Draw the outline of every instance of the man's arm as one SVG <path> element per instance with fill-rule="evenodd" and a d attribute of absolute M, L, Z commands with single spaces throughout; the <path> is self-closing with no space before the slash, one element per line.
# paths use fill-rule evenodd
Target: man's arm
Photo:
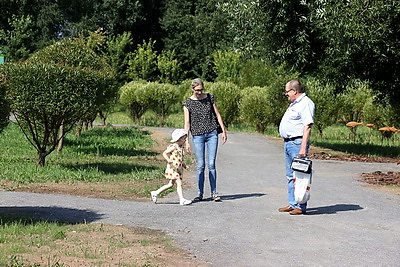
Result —
<path fill-rule="evenodd" d="M 303 158 L 307 156 L 306 151 L 308 140 L 309 142 L 311 132 L 312 124 L 310 124 L 305 126 L 304 125 L 302 141 L 299 152 L 298 157 Z"/>

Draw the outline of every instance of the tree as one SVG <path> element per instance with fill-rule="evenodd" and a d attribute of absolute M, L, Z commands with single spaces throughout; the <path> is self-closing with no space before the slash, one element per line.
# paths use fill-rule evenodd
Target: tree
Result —
<path fill-rule="evenodd" d="M 10 103 L 12 112 L 15 116 L 19 126 L 30 143 L 34 146 L 38 153 L 38 166 L 43 167 L 47 156 L 56 148 L 60 139 L 75 126 L 77 122 L 84 116 L 91 113 L 105 87 L 111 83 L 110 77 L 101 72 L 92 70 L 75 68 L 50 64 L 36 63 L 32 64 L 24 63 L 6 64 L 2 70 L 2 75 L 5 79 L 1 86 L 7 88 L 7 99 Z M 60 136 L 58 135 L 61 124 L 64 126 L 64 134 Z"/>
<path fill-rule="evenodd" d="M 5 78 L 4 76 L 0 76 L 0 133 L 2 132 L 4 128 L 8 125 L 9 119 L 10 109 L 9 104 L 6 99 L 6 88 L 3 86 L 1 85 L 5 82 Z M 1 70 L 0 72 L 1 74 Z"/>
<path fill-rule="evenodd" d="M 176 84 L 180 81 L 180 77 L 182 72 L 181 68 L 181 64 L 175 57 L 175 51 L 165 50 L 163 50 L 157 57 L 157 66 L 160 74 L 158 79 L 160 82 Z"/>
<path fill-rule="evenodd" d="M 270 60 L 279 64 L 286 62 L 292 71 L 297 71 L 302 72 L 311 70 L 316 68 L 317 61 L 318 63 L 320 46 L 318 39 L 318 33 L 312 22 L 311 9 L 314 7 L 307 1 L 270 0 L 261 2 L 260 7 L 265 15 L 265 20 L 263 24 L 265 25 L 265 36 L 262 44 L 267 48 L 263 55 Z"/>
<path fill-rule="evenodd" d="M 119 93 L 120 97 L 118 101 L 127 107 L 129 111 L 129 114 L 133 121 L 140 125 L 142 116 L 146 111 L 149 107 L 150 104 L 148 103 L 149 99 L 145 96 L 145 92 L 143 88 L 145 87 L 146 83 L 143 81 L 134 81 L 127 83 L 120 88 Z"/>
<path fill-rule="evenodd" d="M 32 20 L 30 16 L 25 17 L 23 16 L 19 18 L 15 16 L 9 19 L 9 23 L 11 26 L 11 30 L 6 30 L 0 29 L 0 42 L 4 44 L 0 46 L 3 53 L 4 53 L 6 60 L 11 62 L 16 61 L 25 60 L 34 49 L 32 45 L 34 37 L 34 32 L 32 28 Z"/>
<path fill-rule="evenodd" d="M 79 38 L 69 39 L 65 39 L 53 45 L 47 47 L 33 54 L 27 61 L 32 63 L 39 62 L 50 64 L 95 70 L 101 72 L 113 80 L 115 76 L 115 73 L 113 69 L 108 63 L 110 60 L 102 49 L 106 42 L 106 38 L 102 33 L 98 32 L 97 33 L 89 32 L 87 37 L 80 36 Z M 102 91 L 98 93 L 102 96 L 96 99 L 96 105 L 93 109 L 91 114 L 86 117 L 82 116 L 81 121 L 93 120 L 100 111 L 102 115 L 105 124 L 106 114 L 116 102 L 118 90 L 116 83 L 109 83 L 110 80 L 106 80 L 106 85 L 101 87 Z"/>
<path fill-rule="evenodd" d="M 128 77 L 134 80 L 142 79 L 148 81 L 154 81 L 157 76 L 157 53 L 152 49 L 156 41 L 149 40 L 148 42 L 144 41 L 143 44 L 139 44 L 136 51 L 132 52 L 129 56 L 128 67 L 127 71 Z"/>
<path fill-rule="evenodd" d="M 224 50 L 228 41 L 226 38 L 226 27 L 228 18 L 225 15 L 217 6 L 225 1 L 218 0 L 201 0 L 195 1 L 181 0 L 166 1 L 163 14 L 160 20 L 161 27 L 165 35 L 162 39 L 165 50 L 175 50 L 178 61 L 182 62 L 182 69 L 189 71 L 185 74 L 191 78 L 194 76 L 206 79 L 211 79 L 215 76 L 212 71 L 212 60 L 211 56 L 213 52 L 220 49 Z"/>
<path fill-rule="evenodd" d="M 400 67 L 398 63 L 400 59 L 400 27 L 400 2 L 396 0 L 354 1 L 346 1 L 320 0 L 315 2 L 314 15 L 316 28 L 320 28 L 322 44 L 321 49 L 324 53 L 324 58 L 319 71 L 321 76 L 330 80 L 341 89 L 345 88 L 347 83 L 354 79 L 359 79 L 368 81 L 375 92 L 381 94 L 381 99 L 387 94 L 393 104 L 399 105 L 400 92 L 397 88 L 400 81 Z"/>
<path fill-rule="evenodd" d="M 117 36 L 108 38 L 107 42 L 107 46 L 108 54 L 110 57 L 111 65 L 115 71 L 117 80 L 119 83 L 123 83 L 128 79 L 126 74 L 128 66 L 128 54 L 133 41 L 132 37 L 130 32 L 125 32 Z"/>

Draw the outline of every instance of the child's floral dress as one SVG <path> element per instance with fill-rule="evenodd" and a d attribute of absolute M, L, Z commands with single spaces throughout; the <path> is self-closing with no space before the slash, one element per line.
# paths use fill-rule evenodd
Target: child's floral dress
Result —
<path fill-rule="evenodd" d="M 173 180 L 178 179 L 182 179 L 183 170 L 186 166 L 184 162 L 182 161 L 184 160 L 183 153 L 183 147 L 181 147 L 177 144 L 175 143 L 170 145 L 170 146 L 174 146 L 174 149 L 171 154 L 170 158 L 173 162 L 172 163 L 168 163 L 167 166 L 165 173 L 165 177 L 168 179 L 172 179 Z"/>

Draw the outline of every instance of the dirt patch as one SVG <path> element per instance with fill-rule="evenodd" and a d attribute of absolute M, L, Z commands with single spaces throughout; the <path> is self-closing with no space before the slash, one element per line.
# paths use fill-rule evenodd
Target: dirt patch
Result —
<path fill-rule="evenodd" d="M 400 172 L 387 172 L 387 173 L 379 171 L 374 171 L 376 172 L 368 173 L 362 173 L 361 176 L 361 180 L 370 184 L 379 185 L 385 185 L 383 186 L 389 185 L 393 185 L 400 186 Z"/>
<path fill-rule="evenodd" d="M 400 160 L 395 158 L 383 157 L 371 157 L 359 155 L 355 155 L 339 154 L 335 155 L 328 152 L 318 151 L 316 148 L 312 149 L 309 157 L 313 159 L 330 160 L 348 161 L 357 162 L 394 163 L 400 164 Z M 386 173 L 379 171 L 368 173 L 362 173 L 360 181 L 367 182 L 365 183 L 381 186 L 387 186 L 389 185 L 400 186 L 400 172 L 388 172 Z"/>
<path fill-rule="evenodd" d="M 208 266 L 207 264 L 197 260 L 195 257 L 182 250 L 175 247 L 171 238 L 159 231 L 142 228 L 137 228 L 99 224 L 91 224 L 89 225 L 72 225 L 70 231 L 63 233 L 63 238 L 52 241 L 45 245 L 30 245 L 25 249 L 26 253 L 18 253 L 13 255 L 19 263 L 40 265 L 47 266 L 157 266 L 182 266 L 197 267 Z M 33 239 L 36 237 L 26 237 Z"/>
<path fill-rule="evenodd" d="M 365 162 L 387 163 L 399 163 L 400 161 L 399 159 L 387 157 L 371 157 L 359 155 L 337 154 L 338 155 L 327 153 L 329 152 L 311 152 L 309 156 L 313 159 L 330 160 L 346 161 Z"/>
<path fill-rule="evenodd" d="M 400 158 L 382 157 L 370 157 L 362 155 L 351 155 L 341 152 L 334 151 L 329 149 L 311 146 L 309 152 L 309 159 L 331 160 L 346 161 L 359 162 L 382 163 L 395 163 L 400 164 Z M 363 173 L 360 180 L 369 184 L 380 186 L 400 186 L 400 172 L 390 172 L 384 173 L 380 171 L 376 171 L 371 173 Z M 273 140 L 278 143 L 282 143 L 282 138 L 268 138 Z M 400 192 L 400 188 L 395 188 L 394 191 Z"/>

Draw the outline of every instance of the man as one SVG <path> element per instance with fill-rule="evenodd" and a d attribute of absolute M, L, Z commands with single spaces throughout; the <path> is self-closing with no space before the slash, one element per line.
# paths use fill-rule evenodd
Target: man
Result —
<path fill-rule="evenodd" d="M 284 150 L 286 166 L 286 175 L 288 182 L 288 199 L 289 205 L 279 209 L 279 212 L 288 212 L 292 215 L 306 214 L 307 203 L 301 204 L 296 203 L 294 193 L 294 182 L 293 171 L 290 166 L 294 157 L 306 158 L 308 152 L 311 129 L 314 122 L 314 114 L 315 106 L 312 100 L 306 96 L 299 80 L 290 80 L 285 86 L 285 95 L 291 103 L 282 118 L 279 128 L 280 135 L 284 138 Z"/>

